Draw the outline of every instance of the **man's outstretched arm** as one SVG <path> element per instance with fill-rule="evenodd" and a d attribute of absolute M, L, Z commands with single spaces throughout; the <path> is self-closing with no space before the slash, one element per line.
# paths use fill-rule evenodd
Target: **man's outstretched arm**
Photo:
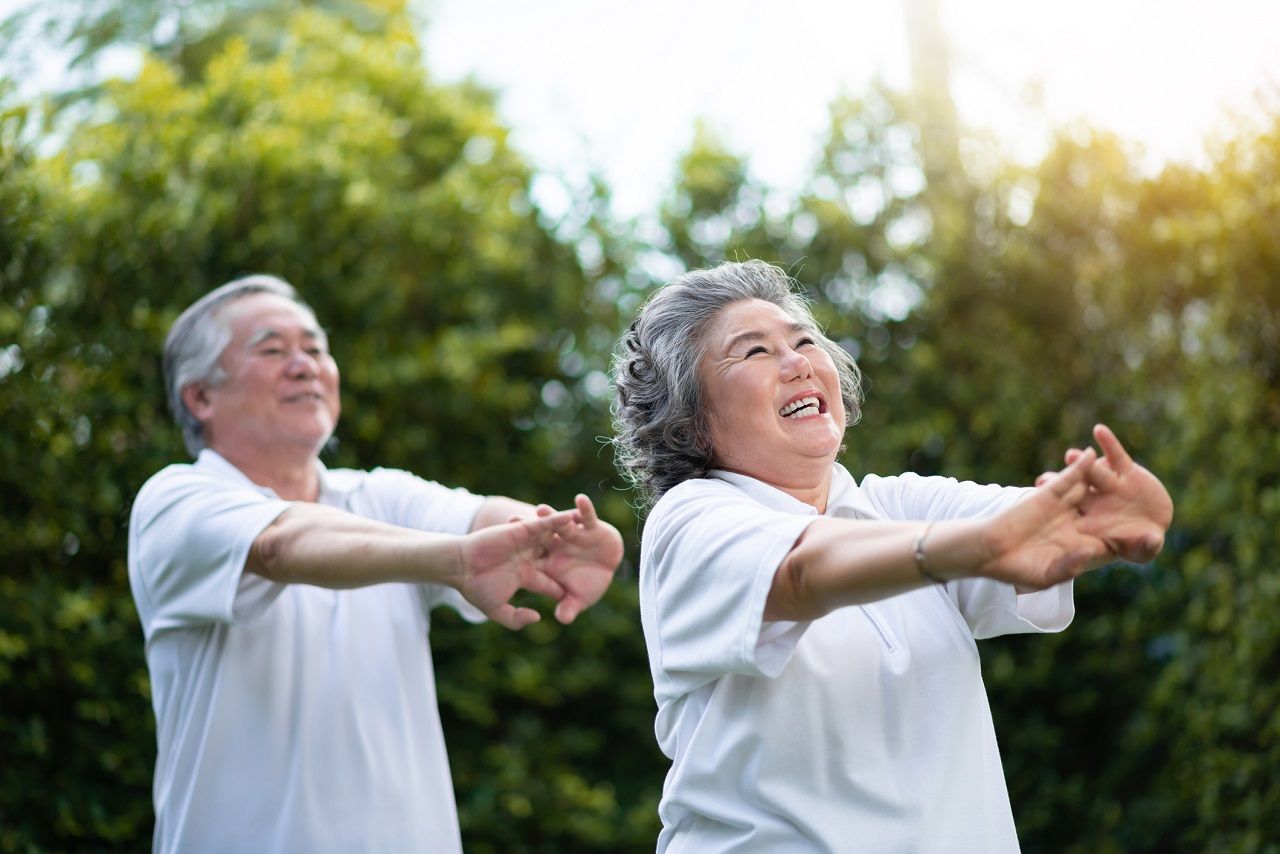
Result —
<path fill-rule="evenodd" d="M 489 524 L 463 536 L 426 532 L 382 523 L 321 505 L 298 502 L 279 516 L 254 542 L 246 561 L 246 570 L 281 583 L 302 583 L 336 589 L 350 588 L 390 582 L 430 582 L 453 587 L 489 618 L 515 630 L 538 620 L 537 611 L 511 606 L 510 600 L 520 588 L 548 596 L 558 602 L 557 617 L 567 623 L 604 592 L 621 557 L 621 541 L 612 527 L 595 519 L 593 509 L 585 521 L 581 503 L 572 510 L 557 512 L 548 507 L 536 508 L 532 516 L 510 522 Z"/>

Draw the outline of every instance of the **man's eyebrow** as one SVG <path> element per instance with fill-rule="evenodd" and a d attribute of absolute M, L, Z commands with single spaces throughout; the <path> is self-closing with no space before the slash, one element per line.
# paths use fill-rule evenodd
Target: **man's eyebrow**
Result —
<path fill-rule="evenodd" d="M 246 344 L 247 347 L 254 347 L 272 338 L 284 338 L 283 333 L 271 327 L 264 327 L 257 330 L 251 335 Z M 322 329 L 308 326 L 303 329 L 303 336 L 327 342 L 327 337 Z"/>

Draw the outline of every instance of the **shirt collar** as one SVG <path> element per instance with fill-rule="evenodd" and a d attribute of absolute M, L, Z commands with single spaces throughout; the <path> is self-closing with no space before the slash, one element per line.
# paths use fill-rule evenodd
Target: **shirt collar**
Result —
<path fill-rule="evenodd" d="M 716 469 L 707 476 L 725 481 L 745 492 L 748 496 L 771 509 L 801 515 L 817 515 L 816 508 L 769 484 L 744 474 Z M 870 509 L 855 480 L 845 467 L 834 462 L 825 515 L 865 517 Z"/>
<path fill-rule="evenodd" d="M 279 498 L 274 490 L 256 483 L 231 463 L 211 448 L 204 448 L 199 453 L 194 466 L 239 485 L 247 487 L 272 498 Z M 353 491 L 359 484 L 358 473 L 343 469 L 330 470 L 317 458 L 315 463 L 319 477 L 319 497 L 322 503 L 330 503 L 327 499 L 343 496 Z"/>

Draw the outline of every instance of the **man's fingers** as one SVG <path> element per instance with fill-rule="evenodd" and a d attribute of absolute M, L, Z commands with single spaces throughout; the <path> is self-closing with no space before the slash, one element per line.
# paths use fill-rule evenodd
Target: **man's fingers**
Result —
<path fill-rule="evenodd" d="M 1117 474 L 1122 475 L 1133 465 L 1132 459 L 1112 430 L 1104 424 L 1098 423 L 1094 428 L 1093 433 L 1094 437 L 1106 458 L 1110 461 L 1111 467 Z"/>
<path fill-rule="evenodd" d="M 577 523 L 579 513 L 575 508 L 561 511 L 553 511 L 552 513 L 529 521 L 535 524 L 540 535 L 548 533 L 561 533 Z"/>
<path fill-rule="evenodd" d="M 488 617 L 506 628 L 513 630 L 519 630 L 540 620 L 540 616 L 537 611 L 527 608 L 518 608 L 508 603 L 491 610 Z"/>
<path fill-rule="evenodd" d="M 1069 448 L 1064 454 L 1064 463 L 1067 465 L 1074 463 L 1079 457 L 1082 452 L 1082 450 L 1078 448 Z"/>
<path fill-rule="evenodd" d="M 547 596 L 558 600 L 566 595 L 566 590 L 561 584 L 543 572 L 535 570 L 522 580 L 522 587 L 534 593 Z"/>
<path fill-rule="evenodd" d="M 1051 482 L 1059 476 L 1057 471 L 1046 471 L 1039 475 L 1035 480 L 1034 485 L 1039 487 Z"/>
<path fill-rule="evenodd" d="M 567 596 L 557 604 L 555 611 L 555 617 L 561 623 L 567 625 L 573 622 L 583 609 L 582 604 L 575 596 Z"/>

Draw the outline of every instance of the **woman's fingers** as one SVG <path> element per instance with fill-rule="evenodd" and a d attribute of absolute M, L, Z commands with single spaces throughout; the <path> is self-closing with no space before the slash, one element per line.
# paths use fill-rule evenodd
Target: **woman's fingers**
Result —
<path fill-rule="evenodd" d="M 592 529 L 598 521 L 598 517 L 590 498 L 584 494 L 578 494 L 575 498 L 575 505 L 579 515 L 579 520 L 585 529 Z"/>
<path fill-rule="evenodd" d="M 1069 506 L 1073 507 L 1081 503 L 1089 492 L 1089 485 L 1087 481 L 1083 479 L 1072 486 L 1067 493 L 1061 495 L 1062 501 Z"/>
<path fill-rule="evenodd" d="M 1094 538 L 1088 538 L 1085 542 L 1066 552 L 1060 557 L 1051 570 L 1051 575 L 1056 576 L 1058 581 L 1063 581 L 1078 576 L 1087 569 L 1091 562 L 1108 556 L 1109 552 L 1105 544 L 1101 541 Z"/>
<path fill-rule="evenodd" d="M 1101 463 L 1092 467 L 1089 472 L 1088 477 L 1090 484 L 1100 492 L 1109 492 L 1115 489 L 1119 483 L 1119 477 L 1109 465 Z"/>
<path fill-rule="evenodd" d="M 1066 495 L 1082 485 L 1086 485 L 1086 477 L 1096 458 L 1096 453 L 1091 447 L 1083 450 L 1072 463 L 1047 484 L 1050 490 L 1056 495 L 1061 497 Z"/>
<path fill-rule="evenodd" d="M 1094 437 L 1106 458 L 1109 460 L 1111 469 L 1118 475 L 1123 475 L 1134 464 L 1132 459 L 1112 430 L 1104 424 L 1098 423 L 1094 428 L 1093 433 Z"/>

